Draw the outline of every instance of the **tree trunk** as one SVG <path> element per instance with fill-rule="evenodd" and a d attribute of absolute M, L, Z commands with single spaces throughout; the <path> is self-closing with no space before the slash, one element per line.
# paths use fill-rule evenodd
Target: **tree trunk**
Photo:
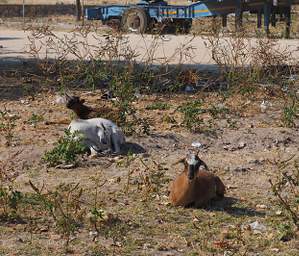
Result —
<path fill-rule="evenodd" d="M 81 20 L 82 14 L 82 9 L 81 0 L 76 0 L 76 20 L 79 21 Z"/>

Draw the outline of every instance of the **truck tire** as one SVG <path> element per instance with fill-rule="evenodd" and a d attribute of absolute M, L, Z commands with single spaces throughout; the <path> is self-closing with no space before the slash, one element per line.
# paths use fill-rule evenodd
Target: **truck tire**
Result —
<path fill-rule="evenodd" d="M 147 29 L 149 22 L 149 18 L 145 10 L 141 8 L 133 7 L 125 11 L 122 17 L 121 23 L 121 27 L 124 32 L 144 33 Z"/>

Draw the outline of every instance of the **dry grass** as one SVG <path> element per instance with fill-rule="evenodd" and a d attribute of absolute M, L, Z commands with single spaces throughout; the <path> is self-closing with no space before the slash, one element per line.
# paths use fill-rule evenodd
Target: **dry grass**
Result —
<path fill-rule="evenodd" d="M 266 86 L 259 80 L 245 79 L 228 87 L 229 79 L 223 79 L 238 56 L 224 63 L 223 75 L 182 69 L 182 65 L 172 67 L 166 59 L 159 68 L 151 69 L 152 59 L 149 55 L 142 67 L 136 65 L 134 52 L 123 40 L 122 35 L 111 34 L 103 44 L 93 45 L 83 44 L 90 55 L 89 62 L 77 52 L 78 41 L 58 38 L 45 27 L 37 27 L 31 37 L 31 53 L 38 56 L 39 50 L 35 43 L 42 38 L 47 40 L 43 47 L 49 50 L 56 50 L 59 58 L 39 60 L 26 70 L 16 67 L 15 71 L 1 71 L 0 89 L 0 109 L 6 109 L 6 114 L 0 117 L 1 136 L 0 153 L 0 255 L 7 255 L 139 255 L 271 255 L 279 253 L 283 255 L 298 255 L 298 231 L 289 216 L 290 211 L 298 214 L 298 202 L 291 196 L 292 209 L 288 212 L 273 193 L 269 179 L 279 183 L 281 175 L 277 170 L 277 165 L 294 155 L 287 168 L 294 171 L 296 166 L 294 160 L 298 158 L 298 98 L 299 80 L 284 72 L 281 77 L 266 81 L 271 84 Z M 113 109 L 117 114 L 122 113 L 130 122 L 132 117 L 148 121 L 147 134 L 136 133 L 136 128 L 128 139 L 128 147 L 122 156 L 104 156 L 93 159 L 83 155 L 75 169 L 59 169 L 45 166 L 41 159 L 45 152 L 52 148 L 72 118 L 69 112 L 64 106 L 55 103 L 57 94 L 67 88 L 80 96 L 89 104 L 102 109 Z M 227 195 L 223 201 L 213 202 L 203 209 L 175 208 L 168 203 L 168 183 L 181 171 L 181 167 L 171 165 L 184 155 L 194 141 L 202 143 L 200 155 L 214 173 L 220 176 L 227 187 Z M 102 99 L 101 96 L 107 88 L 116 94 L 118 102 Z M 285 124 L 285 107 L 292 108 L 292 112 L 287 112 L 287 117 L 292 121 L 289 127 Z M 185 85 L 190 85 L 197 89 L 194 93 L 184 93 Z M 263 225 L 261 230 L 255 230 L 249 226 L 256 221 Z M 265 100 L 272 103 L 265 111 L 261 111 L 261 103 Z M 66 54 L 76 55 L 75 61 L 68 61 Z M 180 53 L 190 54 L 187 43 Z M 239 37 L 232 37 L 230 43 L 238 42 Z M 237 76 L 238 72 L 236 64 L 232 72 Z M 82 28 L 78 33 L 84 34 L 89 31 Z M 286 182 L 286 191 L 293 190 Z M 247 66 L 241 66 L 241 71 L 246 72 Z M 222 49 L 216 43 L 213 50 Z M 10 143 L 6 144 L 6 136 Z"/>

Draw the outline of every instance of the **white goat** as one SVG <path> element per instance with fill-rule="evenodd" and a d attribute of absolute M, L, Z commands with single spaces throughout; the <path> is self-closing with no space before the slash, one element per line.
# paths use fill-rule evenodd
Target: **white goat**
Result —
<path fill-rule="evenodd" d="M 119 127 L 111 121 L 106 119 L 100 118 L 93 118 L 89 119 L 76 119 L 71 122 L 69 126 L 69 129 L 72 133 L 76 131 L 83 135 L 83 142 L 90 150 L 92 155 L 93 155 L 102 151 L 109 150 L 115 153 L 120 153 L 121 145 L 125 143 L 125 137 L 123 133 Z"/>
<path fill-rule="evenodd" d="M 123 133 L 119 127 L 114 123 L 110 120 L 102 118 L 89 118 L 90 113 L 94 111 L 93 109 L 83 104 L 85 101 L 79 97 L 73 96 L 66 94 L 66 98 L 67 102 L 66 107 L 74 111 L 77 116 L 77 118 L 70 123 L 69 128 L 72 133 L 76 131 L 82 134 L 84 139 L 83 141 L 86 146 L 91 150 L 91 154 L 95 154 L 101 151 L 109 150 L 115 153 L 120 153 L 121 145 L 125 143 L 125 137 Z"/>

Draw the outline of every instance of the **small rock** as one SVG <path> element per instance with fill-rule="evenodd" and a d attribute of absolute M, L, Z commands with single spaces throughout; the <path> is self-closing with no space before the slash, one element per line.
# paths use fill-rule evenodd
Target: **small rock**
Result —
<path fill-rule="evenodd" d="M 280 250 L 277 248 L 271 248 L 271 252 L 272 251 L 276 253 L 278 253 Z"/>
<path fill-rule="evenodd" d="M 299 75 L 290 75 L 288 79 L 290 82 L 294 82 L 299 79 Z"/>
<path fill-rule="evenodd" d="M 283 211 L 279 210 L 274 213 L 279 216 L 283 213 L 281 212 Z"/>
<path fill-rule="evenodd" d="M 121 242 L 117 242 L 119 241 L 115 242 L 115 246 L 119 247 L 123 247 L 122 246 Z"/>
<path fill-rule="evenodd" d="M 248 162 L 249 164 L 262 165 L 265 161 L 265 159 L 261 158 L 262 159 L 257 159 L 251 160 Z"/>
<path fill-rule="evenodd" d="M 3 45 L 0 45 L 0 48 L 4 48 Z"/>
<path fill-rule="evenodd" d="M 222 255 L 227 256 L 231 256 L 235 254 L 233 251 L 224 251 L 224 254 Z"/>
<path fill-rule="evenodd" d="M 267 230 L 266 226 L 262 224 L 257 221 L 254 222 L 249 224 L 249 226 L 255 235 L 256 234 L 257 234 L 267 231 Z"/>
<path fill-rule="evenodd" d="M 242 149 L 246 147 L 246 143 L 242 141 L 238 144 L 238 149 Z"/>
<path fill-rule="evenodd" d="M 260 103 L 260 108 L 262 113 L 265 113 L 268 108 L 272 106 L 272 104 L 270 102 L 263 100 L 261 104 Z"/>
<path fill-rule="evenodd" d="M 135 90 L 134 96 L 138 99 L 142 97 L 142 96 L 139 89 L 137 87 Z"/>
<path fill-rule="evenodd" d="M 17 238 L 17 242 L 24 243 L 25 242 L 22 238 L 18 237 L 20 238 Z M 0 48 L 1 48 L 1 47 L 0 46 Z"/>
<path fill-rule="evenodd" d="M 66 104 L 66 98 L 63 96 L 59 96 L 61 95 L 57 96 L 56 97 L 54 101 L 54 104 L 63 105 L 61 104 Z"/>
<path fill-rule="evenodd" d="M 61 236 L 57 234 L 52 234 L 51 236 L 50 234 L 50 239 L 56 241 L 60 240 L 61 238 Z"/>
<path fill-rule="evenodd" d="M 232 171 L 237 172 L 247 172 L 249 169 L 250 168 L 242 167 L 237 167 Z"/>
<path fill-rule="evenodd" d="M 40 232 L 48 232 L 49 230 L 49 228 L 47 227 L 42 227 L 41 229 L 40 227 Z"/>
<path fill-rule="evenodd" d="M 192 86 L 188 85 L 186 86 L 184 91 L 187 93 L 191 93 L 195 92 L 195 88 Z"/>
<path fill-rule="evenodd" d="M 113 95 L 111 91 L 109 90 L 107 91 L 106 92 L 102 94 L 101 99 L 108 100 L 112 99 L 113 97 Z"/>
<path fill-rule="evenodd" d="M 229 170 L 230 172 L 230 167 L 228 166 L 227 165 L 224 169 L 224 171 L 228 172 Z"/>
<path fill-rule="evenodd" d="M 12 114 L 8 113 L 8 117 L 11 119 L 16 119 L 19 117 L 15 114 Z"/>
<path fill-rule="evenodd" d="M 160 38 L 164 41 L 170 41 L 171 39 L 172 38 L 165 36 L 167 35 L 161 35 Z"/>
<path fill-rule="evenodd" d="M 228 185 L 227 188 L 228 189 L 232 189 L 230 190 L 234 189 L 237 189 L 239 187 L 235 186 Z"/>
<path fill-rule="evenodd" d="M 72 169 L 77 165 L 73 164 L 60 164 L 58 165 L 54 168 L 61 169 Z"/>
<path fill-rule="evenodd" d="M 267 209 L 268 207 L 266 205 L 262 204 L 258 204 L 257 203 L 256 208 L 263 209 Z"/>
<path fill-rule="evenodd" d="M 199 142 L 192 142 L 191 146 L 197 148 L 201 148 L 203 145 Z"/>
<path fill-rule="evenodd" d="M 223 147 L 224 150 L 229 150 L 230 148 L 230 143 L 225 143 L 225 145 Z"/>
<path fill-rule="evenodd" d="M 98 232 L 96 231 L 90 231 L 89 234 L 89 236 L 97 236 L 98 234 Z"/>
<path fill-rule="evenodd" d="M 146 250 L 150 248 L 151 244 L 147 243 L 146 243 L 143 245 L 143 249 Z"/>

